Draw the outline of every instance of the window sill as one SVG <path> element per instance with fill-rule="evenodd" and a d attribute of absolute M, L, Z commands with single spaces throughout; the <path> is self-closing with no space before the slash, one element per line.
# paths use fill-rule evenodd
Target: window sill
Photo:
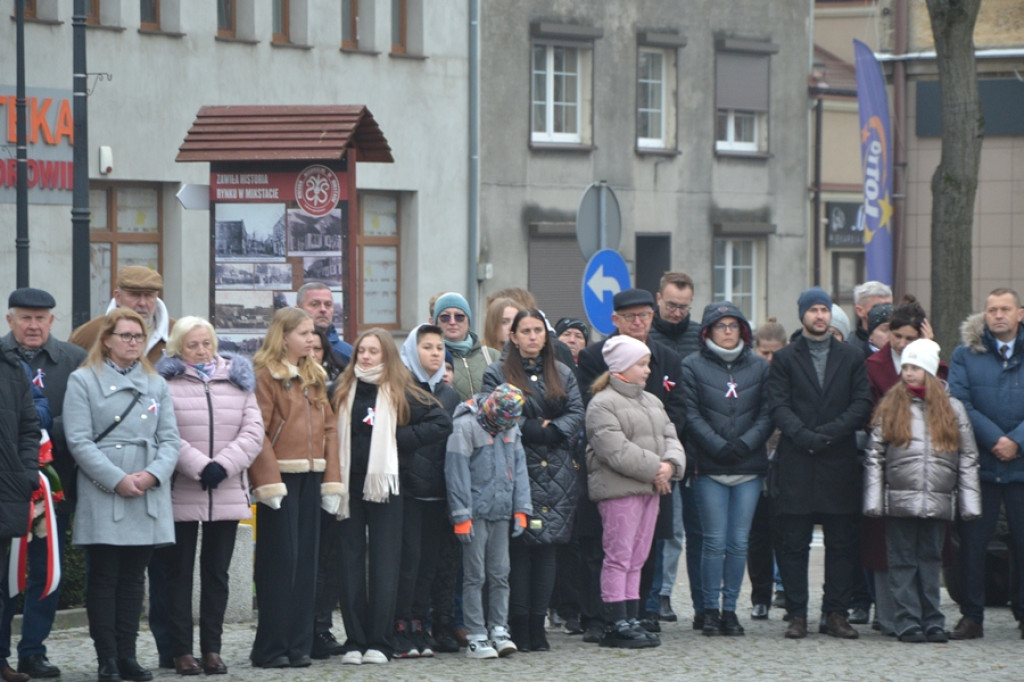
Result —
<path fill-rule="evenodd" d="M 148 29 L 143 29 L 139 28 L 138 33 L 142 35 L 161 36 L 171 38 L 183 38 L 187 34 L 180 32 L 176 32 Z"/>
<path fill-rule="evenodd" d="M 53 26 L 59 26 L 64 24 L 64 22 L 56 19 L 34 18 L 25 17 L 24 21 L 26 25 L 31 24 L 35 24 Z M 16 22 L 17 18 L 13 13 L 10 18 L 12 22 Z"/>
<path fill-rule="evenodd" d="M 255 39 L 248 39 L 233 37 L 219 36 L 215 36 L 215 41 L 220 42 L 241 44 L 250 45 L 255 45 L 259 44 L 259 41 Z"/>
<path fill-rule="evenodd" d="M 732 150 L 719 150 L 715 149 L 715 157 L 757 161 L 765 161 L 769 160 L 774 156 L 769 152 L 752 152 Z"/>
<path fill-rule="evenodd" d="M 529 148 L 534 151 L 568 152 L 583 153 L 591 153 L 597 149 L 596 145 L 580 143 L 564 143 L 542 142 L 530 141 Z"/>
<path fill-rule="evenodd" d="M 270 45 L 273 48 L 293 49 L 300 50 L 311 50 L 313 46 L 312 45 L 286 42 L 271 41 Z"/>
<path fill-rule="evenodd" d="M 683 153 L 678 149 L 651 147 L 636 147 L 635 153 L 639 156 L 677 157 Z"/>
<path fill-rule="evenodd" d="M 428 55 L 418 54 L 404 53 L 390 52 L 389 57 L 400 59 L 418 61 L 422 61 L 428 59 Z"/>
<path fill-rule="evenodd" d="M 381 53 L 379 51 L 366 49 L 356 48 L 347 48 L 343 47 L 339 49 L 342 53 L 358 55 L 373 56 L 377 56 Z"/>
<path fill-rule="evenodd" d="M 126 27 L 122 26 L 109 25 L 97 24 L 89 24 L 85 24 L 85 28 L 91 30 L 95 30 L 115 32 L 122 32 L 126 30 Z"/>

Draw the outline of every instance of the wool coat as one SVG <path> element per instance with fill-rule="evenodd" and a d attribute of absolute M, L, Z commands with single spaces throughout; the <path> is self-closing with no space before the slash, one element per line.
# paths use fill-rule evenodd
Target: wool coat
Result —
<path fill-rule="evenodd" d="M 250 360 L 244 357 L 225 354 L 215 358 L 216 365 L 208 381 L 204 381 L 194 369 L 176 357 L 165 357 L 157 364 L 157 370 L 167 381 L 181 440 L 180 454 L 172 481 L 172 499 L 175 522 L 238 520 L 252 518 L 247 470 L 261 451 L 263 440 L 263 421 L 255 395 L 255 377 Z M 204 489 L 200 481 L 201 474 L 212 461 L 225 468 L 228 477 L 212 489 Z"/>
<path fill-rule="evenodd" d="M 39 447 L 41 435 L 39 418 L 34 404 L 30 383 L 21 365 L 5 357 L 0 357 L 0 541 L 25 535 L 29 526 L 32 492 L 39 484 Z"/>
<path fill-rule="evenodd" d="M 131 546 L 172 544 L 175 539 L 171 501 L 170 481 L 179 455 L 180 443 L 172 401 L 165 381 L 160 375 L 147 371 L 138 363 L 125 375 L 104 364 L 94 367 L 82 367 L 69 377 L 63 408 L 65 432 L 69 448 L 78 465 L 78 496 L 72 541 L 77 545 L 105 544 Z M 147 470 L 158 482 L 139 497 L 123 497 L 115 492 L 116 485 L 128 474 Z M 142 396 L 125 416 L 120 417 L 133 399 L 133 389 Z M 98 443 L 95 439 L 115 421 L 119 424 Z"/>
<path fill-rule="evenodd" d="M 933 445 L 923 400 L 914 396 L 911 403 L 911 439 L 908 444 L 898 446 L 884 440 L 880 423 L 873 428 L 865 459 L 864 496 L 864 514 L 868 516 L 905 517 L 956 521 L 958 511 L 964 520 L 979 518 L 982 512 L 980 485 L 978 475 L 978 453 L 969 419 L 962 404 L 954 398 L 949 399 L 957 420 L 960 439 L 959 451 L 939 451 Z"/>
<path fill-rule="evenodd" d="M 660 401 L 637 384 L 631 384 L 612 375 L 607 388 L 595 394 L 586 410 L 588 489 L 591 501 L 596 502 L 636 495 L 656 495 L 653 481 L 663 460 L 673 465 L 672 480 L 681 480 L 686 469 L 685 452 Z"/>
<path fill-rule="evenodd" d="M 776 353 L 770 366 L 767 383 L 767 395 L 775 424 L 781 432 L 770 488 L 777 514 L 860 514 L 862 493 L 861 470 L 855 434 L 868 420 L 872 405 L 863 354 L 860 350 L 830 337 L 824 384 L 819 383 L 806 337 L 801 334 L 796 340 Z"/>

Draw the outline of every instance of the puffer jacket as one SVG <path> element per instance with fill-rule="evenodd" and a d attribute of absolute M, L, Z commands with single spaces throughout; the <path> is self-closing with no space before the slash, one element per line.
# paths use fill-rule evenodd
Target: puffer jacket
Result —
<path fill-rule="evenodd" d="M 31 506 L 29 501 L 34 490 L 39 484 L 39 444 L 41 435 L 38 415 L 34 405 L 30 382 L 19 364 L 0 354 L 0 541 L 24 535 L 29 523 Z"/>
<path fill-rule="evenodd" d="M 987 330 L 982 312 L 967 318 L 960 328 L 963 344 L 954 350 L 950 363 L 949 384 L 952 395 L 963 403 L 971 422 L 979 451 L 980 479 L 985 482 L 1008 483 L 1024 483 L 1024 456 L 1006 462 L 1000 460 L 990 451 L 1000 437 L 1007 436 L 1024 450 L 1024 325 L 1019 325 L 1012 355 L 1005 363 L 999 356 L 997 341 Z"/>
<path fill-rule="evenodd" d="M 499 352 L 481 345 L 479 339 L 473 332 L 469 332 L 469 336 L 473 341 L 470 350 L 464 354 L 450 346 L 445 345 L 451 353 L 454 361 L 453 368 L 454 374 L 452 386 L 458 394 L 461 400 L 468 400 L 481 391 L 481 383 L 484 371 L 492 363 L 499 359 Z"/>
<path fill-rule="evenodd" d="M 444 499 L 446 494 L 445 483 L 445 474 L 446 436 L 434 442 L 422 445 L 409 455 L 407 466 L 400 469 L 401 479 L 401 490 L 404 495 L 422 499 Z M 442 382 L 435 385 L 433 395 L 440 403 L 444 414 L 451 418 L 461 401 L 453 389 Z M 421 382 L 420 387 L 429 392 L 429 385 Z"/>
<path fill-rule="evenodd" d="M 445 465 L 448 504 L 452 521 L 457 524 L 473 519 L 487 521 L 510 521 L 515 513 L 523 513 L 530 517 L 533 512 L 530 497 L 530 485 L 518 426 L 511 427 L 493 437 L 479 425 L 476 416 L 477 406 L 475 400 L 458 404 L 455 413 L 453 433 L 447 442 Z"/>
<path fill-rule="evenodd" d="M 662 461 L 673 464 L 673 480 L 682 480 L 686 467 L 684 450 L 676 434 L 675 426 L 670 420 L 660 400 L 644 390 L 643 386 L 626 382 L 612 375 L 607 387 L 594 395 L 586 410 L 588 488 L 591 501 L 597 502 L 635 495 L 657 495 L 653 482 Z"/>
<path fill-rule="evenodd" d="M 769 406 L 765 393 L 769 364 L 751 350 L 751 327 L 739 310 L 729 301 L 707 305 L 701 324 L 701 339 L 709 339 L 711 326 L 727 316 L 736 318 L 741 326 L 741 342 L 745 345 L 736 360 L 728 364 L 717 354 L 706 346 L 698 353 L 689 356 L 682 361 L 682 387 L 687 413 L 684 441 L 690 458 L 695 460 L 695 475 L 767 474 L 768 464 L 765 443 L 772 430 Z M 722 450 L 728 445 L 742 440 L 746 453 L 733 452 L 731 457 Z"/>
<path fill-rule="evenodd" d="M 163 357 L 155 367 L 167 382 L 181 439 L 181 448 L 175 472 L 171 480 L 171 496 L 175 522 L 242 520 L 251 517 L 247 470 L 260 452 L 263 442 L 263 421 L 255 394 L 256 382 L 251 363 L 246 357 L 226 354 L 216 357 L 216 366 L 208 381 L 203 381 L 195 370 L 176 357 Z M 204 490 L 199 477 L 210 462 L 215 462 L 225 469 L 227 476 L 216 488 Z"/>
<path fill-rule="evenodd" d="M 678 323 L 671 323 L 661 318 L 656 310 L 648 335 L 648 339 L 661 344 L 673 350 L 683 359 L 699 351 L 702 347 L 701 326 L 689 315 Z"/>
<path fill-rule="evenodd" d="M 950 399 L 958 424 L 960 436 L 960 452 L 938 452 L 933 449 L 928 426 L 924 400 L 914 397 L 911 403 L 911 440 L 906 446 L 896 446 L 884 441 L 879 422 L 873 428 L 865 458 L 864 499 L 864 514 L 870 516 L 908 517 L 955 521 L 958 509 L 963 520 L 979 518 L 982 512 L 978 467 L 978 454 L 972 429 L 964 405 L 954 398 Z"/>
<path fill-rule="evenodd" d="M 578 433 L 584 422 L 584 408 L 573 371 L 562 363 L 555 361 L 566 396 L 558 399 L 547 399 L 543 371 L 545 362 L 550 360 L 543 356 L 522 360 L 531 393 L 524 391 L 525 403 L 520 423 L 520 428 L 530 482 L 533 513 L 523 538 L 527 544 L 543 544 L 564 543 L 570 540 L 579 493 L 577 482 L 576 463 L 570 450 L 571 441 Z M 482 392 L 488 393 L 506 380 L 502 363 L 495 363 L 485 370 Z M 547 427 L 541 427 L 541 423 L 546 419 L 551 421 Z"/>
<path fill-rule="evenodd" d="M 256 396 L 263 420 L 264 430 L 262 449 L 249 471 L 254 500 L 258 502 L 271 497 L 287 495 L 287 489 L 281 478 L 282 473 L 323 472 L 321 495 L 342 494 L 344 490 L 341 482 L 336 423 L 332 409 L 328 403 L 316 404 L 318 389 L 303 389 L 298 375 L 275 377 L 267 367 L 256 370 Z"/>

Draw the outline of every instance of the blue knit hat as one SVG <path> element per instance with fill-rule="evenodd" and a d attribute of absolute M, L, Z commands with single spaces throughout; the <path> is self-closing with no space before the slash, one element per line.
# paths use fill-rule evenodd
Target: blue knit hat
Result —
<path fill-rule="evenodd" d="M 831 310 L 832 302 L 830 295 L 825 290 L 820 287 L 813 287 L 804 291 L 800 296 L 798 300 L 798 312 L 800 320 L 803 320 L 805 313 L 813 306 L 819 304 L 823 305 Z"/>
<path fill-rule="evenodd" d="M 434 307 L 435 319 L 439 316 L 441 312 L 449 308 L 456 308 L 464 312 L 472 324 L 472 315 L 467 301 L 461 294 L 453 292 L 448 292 L 439 297 L 436 301 Z"/>

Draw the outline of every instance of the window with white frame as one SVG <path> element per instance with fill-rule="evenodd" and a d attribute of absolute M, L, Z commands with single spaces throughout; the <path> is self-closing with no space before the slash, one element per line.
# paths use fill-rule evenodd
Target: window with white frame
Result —
<path fill-rule="evenodd" d="M 663 49 L 640 48 L 638 52 L 637 83 L 637 143 L 639 147 L 663 148 L 667 147 L 666 140 L 667 116 L 667 70 L 669 63 L 669 55 Z"/>
<path fill-rule="evenodd" d="M 748 320 L 759 319 L 756 314 L 757 293 L 756 289 L 757 275 L 757 242 L 753 239 L 727 238 L 715 238 L 713 249 L 713 299 L 717 301 L 729 300 L 741 310 Z"/>
<path fill-rule="evenodd" d="M 778 46 L 768 42 L 738 39 L 721 39 L 717 41 L 715 82 L 716 120 L 716 152 L 763 153 L 768 151 L 768 116 L 770 96 L 770 55 L 778 51 Z"/>
<path fill-rule="evenodd" d="M 583 143 L 581 132 L 582 127 L 584 75 L 583 60 L 589 58 L 589 50 L 563 45 L 536 43 L 533 47 L 532 72 L 532 140 L 536 142 Z"/>

